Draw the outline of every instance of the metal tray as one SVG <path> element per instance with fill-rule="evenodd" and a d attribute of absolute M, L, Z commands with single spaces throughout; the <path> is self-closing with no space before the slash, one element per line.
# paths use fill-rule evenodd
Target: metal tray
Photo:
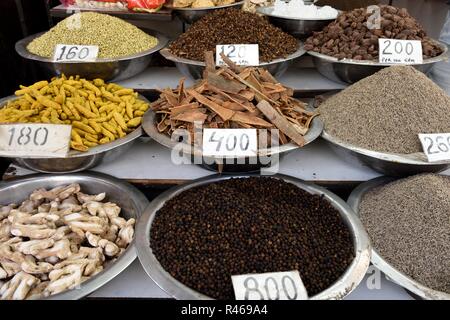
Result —
<path fill-rule="evenodd" d="M 154 140 L 164 146 L 173 150 L 176 149 L 184 155 L 188 157 L 192 163 L 196 163 L 198 159 L 202 159 L 200 165 L 205 168 L 212 171 L 220 171 L 224 173 L 235 173 L 259 171 L 261 168 L 268 167 L 272 164 L 276 164 L 276 159 L 271 156 L 278 155 L 278 160 L 284 155 L 291 151 L 300 148 L 294 143 L 288 143 L 275 148 L 262 149 L 258 150 L 258 157 L 237 157 L 232 159 L 235 164 L 231 164 L 226 162 L 220 158 L 208 157 L 204 157 L 201 148 L 185 143 L 181 143 L 172 139 L 168 136 L 159 132 L 157 128 L 156 115 L 153 110 L 148 110 L 144 115 L 142 125 L 146 133 Z M 316 116 L 312 121 L 310 129 L 305 136 L 305 146 L 319 137 L 323 129 L 323 122 Z M 225 162 L 220 170 L 216 163 Z M 268 158 L 263 162 L 259 157 L 270 157 L 270 163 Z"/>
<path fill-rule="evenodd" d="M 145 196 L 137 189 L 131 185 L 116 178 L 104 174 L 88 172 L 90 173 L 71 174 L 65 175 L 41 175 L 35 174 L 10 182 L 4 182 L 0 183 L 0 204 L 19 203 L 28 198 L 31 193 L 36 189 L 41 188 L 51 188 L 62 185 L 74 183 L 78 183 L 81 185 L 83 192 L 95 194 L 106 192 L 108 201 L 116 202 L 122 209 L 121 213 L 126 219 L 133 218 L 138 219 L 147 207 L 149 202 Z M 136 259 L 135 239 L 115 262 L 107 264 L 103 271 L 82 283 L 78 289 L 69 290 L 58 294 L 47 297 L 48 300 L 68 300 L 79 299 L 87 295 L 96 290 L 114 278 Z"/>
<path fill-rule="evenodd" d="M 205 62 L 187 59 L 176 56 L 170 52 L 169 48 L 166 48 L 160 51 L 160 53 L 166 59 L 174 62 L 176 66 L 182 74 L 193 79 L 201 79 L 206 65 Z M 299 40 L 298 43 L 299 46 L 296 52 L 293 53 L 285 58 L 276 59 L 272 61 L 260 63 L 258 67 L 262 67 L 266 69 L 275 77 L 280 77 L 288 68 L 291 63 L 297 58 L 301 56 L 306 52 L 303 47 L 303 45 Z"/>
<path fill-rule="evenodd" d="M 390 66 L 389 64 L 383 64 L 376 61 L 345 59 L 340 60 L 334 57 L 311 51 L 306 52 L 313 57 L 313 62 L 318 71 L 327 78 L 336 82 L 343 83 L 354 83 L 377 72 L 383 68 Z M 442 48 L 443 52 L 442 54 L 436 57 L 424 60 L 422 64 L 417 64 L 411 65 L 425 74 L 429 72 L 435 63 L 449 59 L 448 58 L 448 49 L 447 45 L 439 41 L 433 40 L 436 44 Z"/>
<path fill-rule="evenodd" d="M 404 176 L 427 172 L 433 172 L 435 173 L 443 171 L 450 167 L 450 161 L 428 162 L 424 153 L 418 153 L 405 155 L 401 154 L 386 153 L 374 151 L 354 146 L 348 143 L 342 141 L 332 136 L 324 129 L 322 132 L 321 137 L 327 141 L 335 153 L 347 160 L 353 161 L 355 160 L 379 172 L 389 176 Z"/>
<path fill-rule="evenodd" d="M 299 19 L 291 17 L 285 17 L 277 15 L 272 14 L 273 7 L 259 7 L 256 12 L 266 15 L 271 23 L 280 28 L 287 33 L 288 33 L 297 38 L 303 39 L 311 35 L 315 31 L 319 31 L 321 30 L 330 23 L 335 20 L 335 18 L 319 19 Z"/>
<path fill-rule="evenodd" d="M 191 24 L 198 20 L 209 13 L 215 10 L 220 9 L 232 7 L 241 8 L 245 1 L 239 1 L 234 3 L 220 6 L 209 7 L 197 8 L 178 8 L 174 7 L 169 4 L 166 4 L 165 7 L 169 8 L 174 11 L 176 15 L 180 18 L 181 21 L 186 23 Z"/>
<path fill-rule="evenodd" d="M 136 246 L 139 259 L 144 268 L 147 273 L 159 287 L 170 295 L 177 299 L 211 299 L 211 298 L 189 288 L 175 279 L 166 271 L 162 267 L 151 250 L 149 237 L 153 220 L 158 210 L 163 207 L 166 202 L 178 194 L 182 192 L 198 186 L 207 184 L 232 178 L 246 178 L 258 175 L 249 175 L 227 176 L 213 175 L 170 189 L 153 200 L 142 216 L 138 224 L 136 231 Z M 344 274 L 330 287 L 324 291 L 310 298 L 311 300 L 342 299 L 356 288 L 364 277 L 370 263 L 370 255 L 371 247 L 367 233 L 359 220 L 344 201 L 326 189 L 290 176 L 282 175 L 275 175 L 274 177 L 293 184 L 306 191 L 312 194 L 323 195 L 340 213 L 342 218 L 351 231 L 353 238 L 355 250 L 355 258 Z"/>
<path fill-rule="evenodd" d="M 450 300 L 450 294 L 429 288 L 419 283 L 390 265 L 390 264 L 379 255 L 375 248 L 372 248 L 372 254 L 371 263 L 383 272 L 396 283 L 401 286 L 414 295 L 422 299 L 433 300 Z M 347 202 L 355 214 L 359 217 L 359 207 L 364 194 L 375 188 L 389 183 L 395 180 L 395 179 L 384 177 L 379 177 L 366 182 L 359 185 L 350 195 Z"/>
<path fill-rule="evenodd" d="M 168 42 L 167 37 L 158 32 L 152 30 L 142 29 L 147 33 L 157 38 L 158 42 L 156 46 L 150 49 L 134 55 L 108 59 L 100 58 L 93 62 L 55 62 L 50 58 L 43 57 L 30 53 L 27 49 L 28 44 L 37 37 L 41 36 L 44 32 L 39 33 L 28 37 L 21 40 L 16 43 L 15 48 L 18 54 L 24 58 L 37 64 L 49 77 L 64 74 L 67 76 L 78 75 L 83 78 L 92 79 L 99 78 L 108 81 L 118 81 L 130 78 L 146 69 L 154 55 L 157 52 L 166 46 Z"/>
<path fill-rule="evenodd" d="M 140 126 L 132 132 L 121 138 L 109 143 L 90 148 L 87 152 L 82 152 L 74 150 L 70 150 L 67 157 L 61 158 L 29 158 L 25 157 L 9 158 L 15 163 L 22 167 L 35 171 L 45 173 L 67 173 L 83 171 L 94 167 L 102 163 L 105 163 L 113 161 L 129 150 L 137 138 L 139 138 L 143 133 L 142 126 Z M 14 96 L 10 96 L 2 99 L 0 99 L 0 108 L 3 108 L 8 101 L 18 98 Z M 138 97 L 148 103 L 151 103 L 144 97 L 140 95 Z"/>

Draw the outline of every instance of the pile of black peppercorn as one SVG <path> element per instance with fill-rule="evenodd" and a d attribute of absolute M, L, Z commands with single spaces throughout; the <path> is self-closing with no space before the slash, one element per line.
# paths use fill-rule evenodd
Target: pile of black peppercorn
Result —
<path fill-rule="evenodd" d="M 321 196 L 309 194 L 294 185 L 275 178 L 259 177 L 230 179 L 190 189 L 172 198 L 157 212 L 150 231 L 150 247 L 163 268 L 179 281 L 198 292 L 217 299 L 233 299 L 234 295 L 231 278 L 232 275 L 298 270 L 309 295 L 312 296 L 328 288 L 343 274 L 354 258 L 354 248 L 351 234 L 337 210 Z"/>
<path fill-rule="evenodd" d="M 280 58 L 284 58 L 297 50 L 298 46 L 298 42 L 295 38 L 269 23 L 267 19 L 256 14 L 232 8 L 215 10 L 194 23 L 189 29 L 170 45 L 169 49 L 175 55 L 179 57 L 200 61 L 204 61 L 204 56 L 206 51 L 211 51 L 215 52 L 216 45 L 227 44 L 259 44 L 259 49 L 260 61 L 267 62 Z"/>

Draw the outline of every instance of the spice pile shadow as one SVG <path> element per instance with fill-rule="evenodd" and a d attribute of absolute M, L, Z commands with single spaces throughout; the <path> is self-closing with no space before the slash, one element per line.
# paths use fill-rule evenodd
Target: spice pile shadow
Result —
<path fill-rule="evenodd" d="M 354 248 L 351 234 L 335 208 L 321 196 L 309 194 L 293 184 L 274 178 L 253 178 L 231 179 L 197 187 L 181 193 L 168 201 L 156 214 L 150 232 L 150 247 L 163 268 L 179 281 L 189 287 L 203 294 L 216 299 L 234 299 L 231 275 L 298 270 L 309 295 L 312 296 L 328 288 L 343 274 L 354 258 Z"/>

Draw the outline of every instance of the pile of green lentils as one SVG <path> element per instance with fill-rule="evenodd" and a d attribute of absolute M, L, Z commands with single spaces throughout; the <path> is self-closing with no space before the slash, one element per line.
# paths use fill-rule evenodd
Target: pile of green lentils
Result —
<path fill-rule="evenodd" d="M 330 287 L 343 274 L 354 258 L 354 248 L 351 234 L 337 210 L 325 199 L 318 195 L 312 195 L 292 184 L 276 178 L 254 178 L 231 179 L 193 188 L 173 197 L 156 213 L 150 233 L 150 246 L 153 253 L 164 269 L 176 279 L 191 288 L 210 297 L 218 299 L 234 299 L 231 276 L 240 274 L 275 272 L 298 270 L 310 297 Z"/>
<path fill-rule="evenodd" d="M 60 22 L 43 35 L 35 39 L 27 46 L 27 50 L 36 55 L 49 58 L 53 56 L 56 45 L 60 44 L 75 45 L 92 45 L 99 46 L 99 51 L 98 58 L 117 58 L 137 54 L 150 49 L 156 46 L 158 42 L 156 38 L 147 34 L 133 25 L 118 18 L 103 14 L 91 12 L 85 12 L 72 15 Z"/>

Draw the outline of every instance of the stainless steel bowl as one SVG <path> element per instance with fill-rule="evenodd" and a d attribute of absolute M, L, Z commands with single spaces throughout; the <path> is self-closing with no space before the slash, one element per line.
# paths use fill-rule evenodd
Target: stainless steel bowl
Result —
<path fill-rule="evenodd" d="M 371 260 L 372 264 L 385 273 L 388 277 L 411 293 L 423 299 L 432 300 L 450 300 L 450 294 L 429 288 L 419 283 L 395 268 L 386 261 L 376 250 L 376 248 L 372 248 L 372 256 Z M 384 177 L 379 177 L 366 182 L 358 186 L 351 194 L 347 202 L 357 216 L 360 217 L 359 207 L 363 197 L 366 193 L 375 188 L 392 182 L 395 179 Z"/>
<path fill-rule="evenodd" d="M 377 72 L 383 68 L 390 66 L 390 65 L 381 63 L 374 61 L 347 59 L 339 60 L 336 58 L 312 51 L 306 52 L 313 57 L 313 62 L 318 71 L 327 78 L 336 82 L 343 83 L 354 83 Z M 448 58 L 448 47 L 444 43 L 434 40 L 434 42 L 442 48 L 443 52 L 442 54 L 436 57 L 424 60 L 422 64 L 411 65 L 425 74 L 429 72 L 435 63 L 449 59 Z"/>
<path fill-rule="evenodd" d="M 157 128 L 156 115 L 154 111 L 150 110 L 144 114 L 142 126 L 144 130 L 153 140 L 170 149 L 178 155 L 186 156 L 191 163 L 198 164 L 207 169 L 213 171 L 219 171 L 225 173 L 251 172 L 258 171 L 262 168 L 276 164 L 283 155 L 300 147 L 294 143 L 289 143 L 282 145 L 277 148 L 262 149 L 258 150 L 258 156 L 249 158 L 249 157 L 232 158 L 230 162 L 225 159 L 204 156 L 200 147 L 195 146 L 185 143 L 181 143 L 177 140 L 159 132 Z M 305 137 L 305 145 L 309 144 L 319 137 L 323 129 L 323 123 L 318 117 L 314 117 L 310 128 Z M 223 167 L 219 168 L 218 163 L 223 163 Z"/>
<path fill-rule="evenodd" d="M 244 1 L 239 1 L 234 3 L 220 6 L 209 7 L 197 8 L 180 8 L 174 7 L 169 4 L 164 5 L 168 8 L 172 9 L 175 13 L 180 19 L 182 21 L 188 24 L 191 24 L 208 14 L 215 10 L 226 8 L 234 7 L 239 8 L 244 4 Z"/>
<path fill-rule="evenodd" d="M 321 136 L 327 141 L 335 153 L 336 153 L 343 158 L 351 162 L 356 161 L 388 176 L 405 176 L 427 172 L 440 172 L 449 168 L 450 166 L 450 161 L 428 162 L 424 153 L 407 154 L 407 155 L 400 154 L 386 153 L 369 150 L 351 145 L 332 136 L 324 129 Z"/>
<path fill-rule="evenodd" d="M 106 81 L 118 81 L 130 78 L 146 69 L 155 53 L 166 46 L 168 40 L 164 35 L 152 30 L 143 30 L 158 39 L 158 44 L 154 47 L 138 54 L 118 58 L 108 59 L 98 59 L 94 62 L 55 62 L 50 58 L 43 57 L 33 54 L 26 49 L 30 42 L 44 33 L 39 33 L 23 39 L 17 42 L 15 46 L 17 53 L 24 58 L 37 64 L 49 77 L 56 76 L 63 74 L 67 76 L 78 75 L 83 78 L 91 79 L 100 78 Z"/>
<path fill-rule="evenodd" d="M 189 288 L 175 279 L 166 271 L 162 267 L 154 255 L 151 248 L 149 239 L 153 220 L 158 210 L 162 208 L 167 201 L 182 192 L 198 186 L 204 185 L 232 178 L 247 178 L 253 175 L 235 176 L 228 176 L 212 175 L 171 189 L 154 199 L 143 214 L 136 228 L 136 246 L 139 259 L 144 268 L 147 273 L 159 287 L 170 295 L 177 299 L 211 299 L 211 298 Z M 359 220 L 344 201 L 326 189 L 290 176 L 282 175 L 275 175 L 274 177 L 293 184 L 311 194 L 323 195 L 340 213 L 342 218 L 352 233 L 355 252 L 355 258 L 342 276 L 330 287 L 324 291 L 310 298 L 314 300 L 337 299 L 342 299 L 356 288 L 363 278 L 369 266 L 371 246 L 366 232 Z"/>
<path fill-rule="evenodd" d="M 122 209 L 121 213 L 126 219 L 133 218 L 138 219 L 148 205 L 148 200 L 140 191 L 131 185 L 118 179 L 104 174 L 96 173 L 79 173 L 81 174 L 58 175 L 31 175 L 21 179 L 0 184 L 0 204 L 19 203 L 28 198 L 31 193 L 36 189 L 41 188 L 52 188 L 62 185 L 77 183 L 81 185 L 83 192 L 95 194 L 106 192 L 108 201 L 116 202 Z M 135 241 L 133 241 L 121 256 L 115 261 L 107 265 L 103 271 L 81 284 L 79 289 L 70 290 L 45 298 L 52 300 L 66 300 L 79 299 L 93 292 L 114 278 L 133 262 L 136 257 Z"/>
<path fill-rule="evenodd" d="M 173 61 L 180 72 L 184 75 L 193 79 L 202 79 L 203 70 L 205 69 L 205 62 L 192 60 L 178 57 L 171 53 L 169 49 L 165 48 L 159 52 L 168 60 Z M 280 77 L 288 68 L 291 63 L 297 58 L 303 55 L 306 52 L 303 48 L 303 44 L 299 41 L 299 45 L 297 51 L 293 53 L 285 58 L 281 59 L 276 59 L 272 61 L 260 63 L 259 66 L 264 68 L 268 70 L 272 75 L 276 77 Z"/>
<path fill-rule="evenodd" d="M 297 38 L 303 39 L 311 35 L 315 31 L 319 31 L 321 30 L 330 23 L 336 19 L 298 19 L 289 17 L 285 17 L 272 14 L 273 10 L 273 7 L 259 7 L 256 12 L 266 15 L 271 23 L 280 28 L 284 31 L 288 33 Z"/>
<path fill-rule="evenodd" d="M 20 166 L 37 172 L 46 173 L 72 173 L 87 170 L 100 164 L 113 161 L 129 150 L 137 138 L 143 135 L 142 126 L 140 126 L 132 132 L 124 137 L 109 143 L 90 148 L 87 152 L 82 152 L 74 150 L 70 150 L 67 156 L 63 158 L 22 157 L 10 158 L 10 160 Z M 0 100 L 0 108 L 3 108 L 7 101 L 16 99 L 15 95 L 1 99 Z M 149 103 L 149 102 L 144 96 L 139 96 L 139 98 Z"/>

